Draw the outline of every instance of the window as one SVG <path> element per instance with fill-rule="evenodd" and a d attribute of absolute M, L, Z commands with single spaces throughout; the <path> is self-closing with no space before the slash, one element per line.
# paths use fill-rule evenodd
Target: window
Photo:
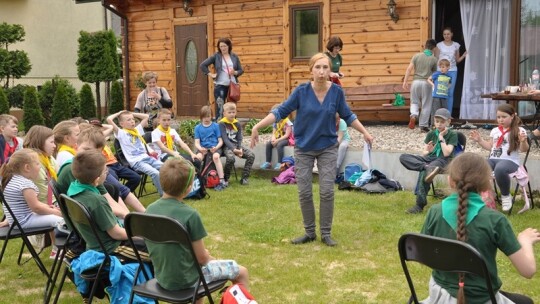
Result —
<path fill-rule="evenodd" d="M 291 31 L 290 35 L 291 39 L 291 60 L 300 59 L 308 59 L 313 55 L 321 51 L 322 47 L 321 46 L 322 41 L 321 36 L 321 5 L 311 5 L 307 6 L 292 6 L 290 9 L 291 27 Z"/>
<path fill-rule="evenodd" d="M 540 3 L 536 0 L 521 0 L 521 23 L 519 62 L 519 83 L 528 83 L 532 81 L 532 73 L 536 68 L 540 69 Z"/>

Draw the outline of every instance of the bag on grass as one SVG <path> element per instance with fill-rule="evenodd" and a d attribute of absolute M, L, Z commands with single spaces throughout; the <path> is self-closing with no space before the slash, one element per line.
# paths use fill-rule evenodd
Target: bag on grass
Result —
<path fill-rule="evenodd" d="M 344 173 L 344 180 L 349 182 L 354 183 L 363 171 L 361 165 L 356 163 L 350 163 L 345 166 Z"/>
<path fill-rule="evenodd" d="M 226 289 L 221 299 L 220 304 L 257 304 L 254 298 L 244 286 L 243 284 L 234 284 Z"/>
<path fill-rule="evenodd" d="M 213 188 L 220 184 L 220 180 L 217 172 L 216 167 L 213 161 L 211 153 L 207 153 L 204 160 L 202 168 L 203 168 L 200 175 L 201 177 L 200 181 L 202 185 L 206 188 Z"/>
<path fill-rule="evenodd" d="M 205 185 L 201 183 L 199 176 L 199 174 L 198 173 L 193 182 L 192 190 L 190 192 L 185 198 L 188 199 L 196 199 L 196 200 L 205 198 L 209 198 L 210 195 L 207 193 Z"/>

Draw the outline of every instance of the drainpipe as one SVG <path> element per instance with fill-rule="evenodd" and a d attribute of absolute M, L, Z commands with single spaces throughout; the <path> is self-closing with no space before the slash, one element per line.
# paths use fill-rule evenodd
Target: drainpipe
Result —
<path fill-rule="evenodd" d="M 123 24 L 123 55 L 124 65 L 123 63 L 124 71 L 125 91 L 124 89 L 125 97 L 125 104 L 124 108 L 130 110 L 130 88 L 129 90 L 130 82 L 129 70 L 128 41 L 128 20 L 126 16 L 118 11 L 118 10 L 111 5 L 106 3 L 105 0 L 101 0 L 102 6 L 113 13 L 122 18 Z"/>

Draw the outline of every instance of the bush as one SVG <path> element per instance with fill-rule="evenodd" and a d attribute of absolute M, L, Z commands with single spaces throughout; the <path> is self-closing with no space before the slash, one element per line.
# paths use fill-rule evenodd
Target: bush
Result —
<path fill-rule="evenodd" d="M 257 119 L 251 118 L 245 126 L 244 131 L 245 134 L 250 135 L 253 127 L 254 126 L 261 120 L 259 119 Z M 264 128 L 260 129 L 259 130 L 259 134 L 267 134 L 272 133 L 272 131 L 273 129 L 271 125 Z"/>
<path fill-rule="evenodd" d="M 96 111 L 95 100 L 93 95 L 92 90 L 89 84 L 84 84 L 81 89 L 80 94 L 79 92 L 80 104 L 80 112 L 82 117 L 86 119 L 90 119 L 91 118 L 96 117 Z"/>
<path fill-rule="evenodd" d="M 62 85 L 59 85 L 56 90 L 53 100 L 53 105 L 51 115 L 51 122 L 53 126 L 64 120 L 67 120 L 71 118 L 71 110 L 70 103 L 68 99 L 68 95 L 66 87 Z"/>
<path fill-rule="evenodd" d="M 9 109 L 10 109 L 7 97 L 1 86 L 0 89 L 0 114 L 9 114 Z"/>
<path fill-rule="evenodd" d="M 22 108 L 23 106 L 24 99 L 24 95 L 28 86 L 28 85 L 19 84 L 15 86 L 6 90 L 7 98 L 11 107 Z"/>
<path fill-rule="evenodd" d="M 124 101 L 122 83 L 116 80 L 112 82 L 111 87 L 111 103 L 109 111 L 110 114 L 116 113 L 120 111 L 124 110 Z"/>
<path fill-rule="evenodd" d="M 194 145 L 194 129 L 197 124 L 200 123 L 200 120 L 192 119 L 188 120 L 184 120 L 179 123 L 179 126 L 177 131 L 182 139 L 188 146 L 193 147 Z"/>
<path fill-rule="evenodd" d="M 23 108 L 23 119 L 24 129 L 26 133 L 32 126 L 37 125 L 44 125 L 44 120 L 41 108 L 38 99 L 36 89 L 32 86 L 28 86 L 25 91 L 24 97 Z"/>
<path fill-rule="evenodd" d="M 69 108 L 67 107 L 64 109 L 66 113 L 73 117 L 79 116 L 79 103 L 80 105 L 79 97 L 75 89 L 68 80 L 60 78 L 59 76 L 55 76 L 54 78 L 46 82 L 42 85 L 42 89 L 38 93 L 39 101 L 42 108 L 45 125 L 52 128 L 54 125 L 52 121 L 52 112 L 54 98 L 56 94 L 57 89 L 61 86 L 65 88 Z"/>

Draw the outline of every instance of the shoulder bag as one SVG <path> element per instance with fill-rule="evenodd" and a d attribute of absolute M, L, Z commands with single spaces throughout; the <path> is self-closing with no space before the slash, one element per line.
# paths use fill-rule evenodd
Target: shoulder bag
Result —
<path fill-rule="evenodd" d="M 231 74 L 229 74 L 230 82 L 227 99 L 229 100 L 227 101 L 238 102 L 240 99 L 240 85 L 237 83 L 233 81 L 233 78 Z M 226 60 L 224 60 L 226 64 L 227 68 L 227 72 L 228 70 L 228 65 Z"/>

